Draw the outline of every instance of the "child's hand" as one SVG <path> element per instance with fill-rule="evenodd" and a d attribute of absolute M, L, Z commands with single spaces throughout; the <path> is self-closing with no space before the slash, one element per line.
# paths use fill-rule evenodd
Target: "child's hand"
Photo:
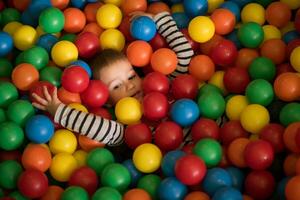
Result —
<path fill-rule="evenodd" d="M 36 101 L 37 102 L 33 102 L 32 105 L 41 110 L 47 111 L 53 116 L 54 116 L 56 111 L 58 107 L 61 103 L 62 102 L 58 99 L 57 92 L 57 88 L 55 87 L 53 92 L 52 97 L 49 93 L 47 89 L 48 88 L 44 86 L 43 88 L 43 92 L 44 98 L 40 96 L 35 93 L 32 94 L 32 96 Z"/>
<path fill-rule="evenodd" d="M 132 12 L 128 14 L 130 17 L 129 21 L 131 22 L 136 18 L 142 16 L 146 16 L 151 18 L 152 20 L 153 18 L 153 14 L 149 13 L 147 13 L 140 11 L 136 11 Z"/>

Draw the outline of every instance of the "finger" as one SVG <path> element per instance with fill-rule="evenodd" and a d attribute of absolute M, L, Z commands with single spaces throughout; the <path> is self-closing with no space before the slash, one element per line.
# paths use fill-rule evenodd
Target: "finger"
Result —
<path fill-rule="evenodd" d="M 47 87 L 45 85 L 43 88 L 44 95 L 46 99 L 48 102 L 52 101 L 52 98 L 48 91 Z"/>
<path fill-rule="evenodd" d="M 46 110 L 45 106 L 39 104 L 34 102 L 35 103 L 32 103 L 33 106 L 41 110 Z"/>
<path fill-rule="evenodd" d="M 39 96 L 35 93 L 33 93 L 32 96 L 38 103 L 44 105 L 44 106 L 48 105 L 48 102 L 46 100 Z"/>
<path fill-rule="evenodd" d="M 60 101 L 57 94 L 57 89 L 55 86 L 52 96 L 53 100 L 58 101 Z"/>

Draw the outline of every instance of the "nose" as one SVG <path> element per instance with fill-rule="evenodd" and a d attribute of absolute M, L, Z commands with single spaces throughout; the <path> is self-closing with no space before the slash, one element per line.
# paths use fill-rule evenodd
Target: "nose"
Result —
<path fill-rule="evenodd" d="M 130 80 L 126 82 L 126 89 L 129 90 L 133 89 L 135 86 L 135 84 L 131 81 Z"/>

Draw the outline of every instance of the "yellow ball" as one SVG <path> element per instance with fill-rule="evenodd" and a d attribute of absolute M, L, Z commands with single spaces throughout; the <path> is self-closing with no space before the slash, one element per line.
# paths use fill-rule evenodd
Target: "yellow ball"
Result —
<path fill-rule="evenodd" d="M 66 40 L 62 40 L 62 41 L 57 42 L 53 47 L 51 51 L 51 55 L 52 59 L 57 65 L 62 67 L 66 66 L 72 62 L 77 60 L 78 58 L 78 51 L 76 46 L 71 42 Z"/>
<path fill-rule="evenodd" d="M 211 13 L 217 8 L 225 1 L 223 0 L 209 0 L 207 1 L 208 3 L 208 13 Z"/>
<path fill-rule="evenodd" d="M 263 26 L 264 36 L 264 41 L 271 39 L 281 39 L 281 34 L 280 30 L 276 27 L 272 25 L 265 25 Z"/>
<path fill-rule="evenodd" d="M 240 117 L 240 121 L 243 128 L 247 131 L 251 133 L 258 134 L 264 126 L 266 126 L 269 122 L 270 118 L 268 110 L 264 107 L 258 104 L 250 104 L 243 110 Z"/>
<path fill-rule="evenodd" d="M 228 92 L 225 87 L 223 79 L 224 77 L 225 72 L 223 71 L 216 71 L 209 80 L 208 83 L 209 83 L 216 86 L 217 87 L 222 90 L 223 95 L 226 95 Z"/>
<path fill-rule="evenodd" d="M 74 152 L 73 155 L 77 162 L 79 168 L 80 167 L 85 166 L 86 164 L 87 152 L 86 152 L 82 150 L 78 150 Z"/>
<path fill-rule="evenodd" d="M 78 167 L 76 159 L 71 155 L 73 154 L 63 153 L 59 153 L 52 158 L 52 162 L 50 168 L 50 173 L 53 178 L 58 181 L 64 182 L 68 181 L 71 175 L 77 168 Z"/>
<path fill-rule="evenodd" d="M 142 110 L 140 102 L 135 98 L 131 97 L 125 97 L 118 101 L 115 107 L 115 114 L 117 118 L 118 121 L 124 124 L 131 125 L 129 124 L 134 124 L 139 122 L 142 116 Z"/>
<path fill-rule="evenodd" d="M 191 38 L 195 41 L 201 43 L 207 42 L 209 40 L 214 36 L 215 32 L 215 28 L 214 24 L 210 18 L 205 16 L 197 16 L 191 20 L 188 26 L 188 32 Z"/>
<path fill-rule="evenodd" d="M 296 47 L 292 52 L 290 56 L 290 62 L 293 68 L 298 72 L 300 72 L 300 47 Z"/>
<path fill-rule="evenodd" d="M 112 4 L 106 4 L 102 6 L 97 10 L 96 17 L 97 23 L 100 24 L 98 25 L 104 29 L 106 29 L 117 28 L 120 24 L 122 20 L 122 13 L 121 11 L 116 5 Z"/>
<path fill-rule="evenodd" d="M 68 105 L 68 106 L 77 110 L 84 112 L 88 112 L 88 109 L 83 105 L 79 103 L 71 103 L 69 104 Z"/>
<path fill-rule="evenodd" d="M 106 29 L 100 36 L 100 44 L 102 49 L 113 49 L 118 51 L 122 51 L 125 45 L 125 38 L 123 34 L 119 30 L 115 29 Z"/>
<path fill-rule="evenodd" d="M 180 3 L 172 5 L 171 10 L 172 13 L 180 13 L 184 12 L 184 8 L 182 3 Z"/>
<path fill-rule="evenodd" d="M 23 51 L 28 49 L 32 47 L 35 44 L 38 37 L 36 30 L 32 27 L 27 25 L 23 25 L 17 29 L 14 34 L 13 37 L 14 44 L 16 48 Z"/>
<path fill-rule="evenodd" d="M 282 2 L 286 4 L 291 8 L 289 9 L 296 9 L 300 7 L 300 1 L 298 0 L 279 0 Z"/>
<path fill-rule="evenodd" d="M 133 154 L 133 162 L 136 168 L 140 171 L 144 173 L 151 173 L 157 170 L 160 166 L 162 158 L 162 154 L 160 150 L 156 145 L 150 143 L 146 143 L 141 145 L 136 148 Z"/>
<path fill-rule="evenodd" d="M 264 7 L 257 3 L 252 3 L 248 4 L 242 9 L 241 14 L 241 18 L 243 23 L 251 22 L 255 22 L 261 25 L 263 25 L 265 22 L 265 11 Z"/>
<path fill-rule="evenodd" d="M 6 32 L 12 36 L 13 36 L 13 35 L 17 29 L 21 27 L 22 25 L 22 23 L 15 21 L 11 22 L 10 22 L 6 24 L 3 28 L 3 31 Z"/>
<path fill-rule="evenodd" d="M 50 151 L 54 154 L 63 153 L 70 153 L 70 154 L 74 153 L 77 147 L 77 139 L 75 135 L 70 131 L 66 129 L 60 129 L 56 131 L 55 132 L 52 138 L 50 139 L 49 144 Z"/>
<path fill-rule="evenodd" d="M 231 120 L 240 120 L 240 116 L 245 107 L 247 107 L 249 103 L 246 97 L 242 95 L 236 95 L 232 97 L 228 100 L 228 101 L 226 105 L 226 114 L 230 121 Z"/>
<path fill-rule="evenodd" d="M 282 29 L 281 27 L 281 31 L 280 29 L 282 35 L 283 35 L 288 32 L 291 31 L 295 30 L 294 22 L 290 21 L 289 21 L 286 26 L 285 25 Z"/>
<path fill-rule="evenodd" d="M 120 6 L 122 2 L 122 0 L 103 0 L 104 3 L 109 4 L 113 4 L 117 6 Z"/>

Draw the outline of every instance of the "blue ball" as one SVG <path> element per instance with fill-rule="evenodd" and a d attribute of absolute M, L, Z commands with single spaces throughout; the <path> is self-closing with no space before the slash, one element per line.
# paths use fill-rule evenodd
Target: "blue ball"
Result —
<path fill-rule="evenodd" d="M 286 177 L 281 180 L 279 182 L 277 186 L 276 193 L 279 198 L 279 199 L 283 200 L 287 199 L 285 197 L 285 190 L 287 183 L 291 178 L 292 177 Z"/>
<path fill-rule="evenodd" d="M 187 193 L 187 187 L 175 178 L 171 177 L 170 177 L 163 179 L 158 188 L 158 195 L 159 199 L 164 200 L 182 200 Z"/>
<path fill-rule="evenodd" d="M 51 50 L 55 43 L 58 42 L 58 38 L 53 35 L 48 33 L 49 34 L 45 34 L 41 36 L 40 37 L 37 42 L 37 46 L 39 46 L 47 50 L 48 53 L 51 53 Z"/>
<path fill-rule="evenodd" d="M 49 118 L 44 115 L 34 115 L 36 116 L 32 116 L 26 123 L 25 127 L 25 131 L 27 138 L 31 141 L 35 143 L 45 143 L 49 141 L 53 135 L 54 133 L 54 126 L 52 122 Z"/>
<path fill-rule="evenodd" d="M 228 9 L 230 11 L 235 15 L 236 21 L 237 22 L 239 22 L 241 18 L 241 17 L 240 13 L 241 9 L 237 3 L 231 1 L 227 1 L 223 3 L 220 6 L 220 8 Z"/>
<path fill-rule="evenodd" d="M 283 37 L 283 41 L 287 44 L 293 40 L 296 39 L 300 39 L 300 34 L 295 30 L 291 30 L 293 31 L 290 31 L 284 34 Z"/>
<path fill-rule="evenodd" d="M 150 41 L 156 34 L 156 25 L 154 21 L 149 17 L 145 16 L 140 16 L 133 19 L 133 20 L 130 27 L 130 32 L 132 36 L 133 37 L 138 40 Z"/>
<path fill-rule="evenodd" d="M 162 160 L 161 167 L 163 174 L 167 177 L 175 177 L 175 165 L 177 160 L 183 156 L 187 154 L 186 153 L 180 150 L 173 150 L 175 151 L 170 151 L 166 154 L 165 155 Z"/>
<path fill-rule="evenodd" d="M 27 9 L 29 14 L 33 20 L 33 21 L 36 25 L 35 26 L 39 25 L 38 24 L 40 14 L 47 8 L 51 7 L 52 6 L 50 0 L 42 0 L 44 1 L 39 0 L 35 0 L 33 1 L 32 1 L 29 5 Z"/>
<path fill-rule="evenodd" d="M 126 160 L 122 163 L 125 167 L 126 167 L 129 172 L 131 176 L 131 186 L 134 187 L 135 187 L 138 181 L 143 175 L 143 174 L 138 170 L 137 169 L 133 163 L 134 162 L 130 159 Z"/>
<path fill-rule="evenodd" d="M 242 45 L 239 39 L 238 38 L 238 29 L 234 29 L 232 32 L 225 36 L 225 38 L 233 42 L 235 45 L 237 49 L 241 49 L 242 47 Z"/>
<path fill-rule="evenodd" d="M 220 189 L 214 194 L 214 195 L 212 199 L 213 200 L 243 200 L 243 196 L 242 196 L 241 192 L 236 189 L 232 187 L 224 187 Z"/>
<path fill-rule="evenodd" d="M 200 111 L 198 106 L 193 100 L 183 98 L 185 99 L 180 99 L 175 102 L 172 106 L 170 110 L 170 114 L 173 121 L 174 121 L 178 124 L 183 127 L 186 127 L 191 125 L 198 119 L 200 115 Z"/>
<path fill-rule="evenodd" d="M 203 189 L 203 190 L 211 196 L 213 196 L 217 190 L 218 190 L 223 187 L 227 187 L 225 186 L 231 187 L 232 185 L 232 179 L 229 173 L 224 169 L 217 167 L 215 168 L 214 168 L 207 170 L 207 173 L 202 183 Z"/>
<path fill-rule="evenodd" d="M 76 8 L 83 9 L 88 2 L 86 1 L 88 0 L 71 0 L 70 2 L 72 6 Z"/>
<path fill-rule="evenodd" d="M 34 27 L 38 25 L 38 22 L 36 21 L 35 20 L 29 11 L 30 10 L 24 10 L 26 11 L 22 12 L 21 16 L 21 20 L 22 24 L 27 25 L 34 26 Z"/>
<path fill-rule="evenodd" d="M 183 6 L 186 13 L 189 17 L 193 18 L 200 15 L 206 15 L 206 14 L 208 10 L 208 1 L 206 0 L 184 0 L 183 2 Z"/>
<path fill-rule="evenodd" d="M 92 73 L 92 71 L 90 66 L 89 65 L 89 64 L 82 60 L 78 60 L 71 62 L 70 66 L 71 65 L 76 65 L 82 67 L 84 69 L 85 69 L 91 79 Z"/>
<path fill-rule="evenodd" d="M 245 177 L 243 172 L 238 168 L 234 167 L 227 167 L 229 168 L 224 169 L 228 172 L 232 179 L 232 187 L 233 187 L 241 191 L 242 190 Z"/>
<path fill-rule="evenodd" d="M 0 33 L 0 57 L 6 56 L 8 54 L 12 51 L 14 44 L 13 46 L 13 41 L 12 37 L 7 33 L 2 31 Z"/>
<path fill-rule="evenodd" d="M 181 29 L 187 28 L 190 20 L 189 19 L 189 18 L 185 13 L 181 12 L 176 12 L 178 13 L 173 13 L 172 16 L 175 21 L 178 28 Z"/>

